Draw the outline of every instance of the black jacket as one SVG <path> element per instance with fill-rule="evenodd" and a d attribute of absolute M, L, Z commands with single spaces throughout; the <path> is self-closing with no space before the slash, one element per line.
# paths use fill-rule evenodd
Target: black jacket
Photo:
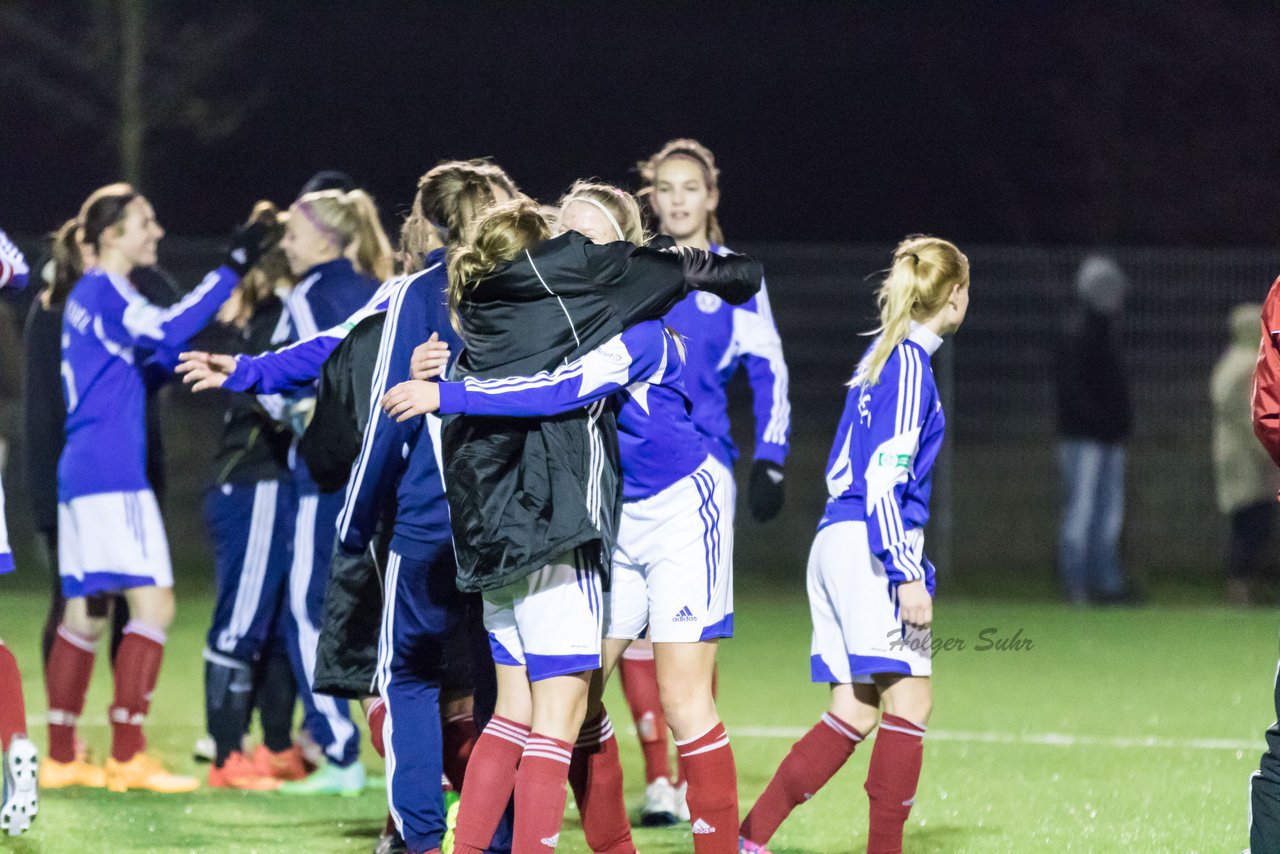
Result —
<path fill-rule="evenodd" d="M 1132 415 L 1128 382 L 1119 347 L 1118 332 L 1111 317 L 1082 304 L 1076 304 L 1067 314 L 1063 331 L 1058 344 L 1055 361 L 1058 433 L 1061 437 L 1114 443 L 1124 441 L 1131 433 Z"/>
<path fill-rule="evenodd" d="M 231 394 L 225 415 L 222 438 L 214 464 L 213 483 L 219 486 L 228 483 L 244 484 L 290 477 L 289 452 L 293 438 L 292 429 L 269 416 L 252 395 Z M 228 326 L 224 338 L 228 346 L 220 352 L 258 354 L 272 349 L 272 338 L 283 310 L 283 304 L 277 297 L 270 297 L 258 305 L 243 330 Z"/>
<path fill-rule="evenodd" d="M 458 587 L 465 591 L 494 590 L 525 576 L 570 550 L 578 549 L 607 574 L 621 501 L 616 425 L 611 408 L 601 402 L 589 408 L 545 420 L 456 416 L 445 418 L 442 452 L 458 566 Z M 746 256 L 718 256 L 694 250 L 660 250 L 623 243 L 596 245 L 572 231 L 531 248 L 474 286 L 459 309 L 466 349 L 459 358 L 455 375 L 488 378 L 536 374 L 583 355 L 639 321 L 661 317 L 693 288 L 712 291 L 734 305 L 748 301 L 758 290 L 762 275 L 760 265 Z"/>
<path fill-rule="evenodd" d="M 377 313 L 363 319 L 347 336 L 324 362 L 313 417 L 297 448 L 320 492 L 333 493 L 345 488 L 353 465 L 360 451 L 364 431 L 368 420 L 372 379 L 386 317 L 386 313 Z"/>

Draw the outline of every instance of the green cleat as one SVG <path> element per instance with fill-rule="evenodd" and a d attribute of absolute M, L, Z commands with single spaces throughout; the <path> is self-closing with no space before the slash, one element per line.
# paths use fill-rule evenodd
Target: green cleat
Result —
<path fill-rule="evenodd" d="M 358 796 L 363 791 L 365 782 L 365 769 L 361 763 L 357 762 L 344 768 L 330 764 L 326 764 L 301 780 L 282 783 L 278 791 L 287 795 L 338 795 L 350 797 Z"/>
<path fill-rule="evenodd" d="M 444 793 L 444 802 L 446 814 L 446 829 L 441 841 L 441 854 L 452 854 L 454 846 L 454 838 L 460 802 L 460 794 L 455 791 L 451 790 Z"/>

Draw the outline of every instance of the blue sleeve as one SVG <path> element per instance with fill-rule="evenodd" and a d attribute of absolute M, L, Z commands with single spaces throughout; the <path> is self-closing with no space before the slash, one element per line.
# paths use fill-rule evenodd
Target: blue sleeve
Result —
<path fill-rule="evenodd" d="M 341 322 L 286 347 L 254 356 L 237 356 L 235 369 L 224 384 L 224 388 L 231 391 L 270 394 L 286 393 L 304 388 L 318 379 L 324 362 L 355 327 L 368 316 L 387 310 L 391 295 L 406 279 L 394 279 L 383 285 L 365 305 Z"/>
<path fill-rule="evenodd" d="M 204 328 L 213 318 L 222 304 L 229 298 L 240 277 L 228 267 L 223 266 L 207 274 L 202 283 L 171 307 L 163 308 L 148 301 L 134 290 L 127 292 L 117 290 L 126 302 L 122 319 L 123 329 L 134 343 L 153 350 L 177 350 Z"/>
<path fill-rule="evenodd" d="M 909 482 L 917 477 L 915 462 L 920 446 L 922 414 L 928 403 L 921 399 L 926 389 L 923 379 L 925 369 L 916 348 L 900 345 L 885 366 L 877 384 L 862 391 L 870 397 L 866 407 L 870 417 L 870 424 L 861 428 L 870 434 L 865 445 L 869 452 L 865 470 L 867 529 L 870 548 L 885 567 L 889 579 L 895 584 L 926 579 L 923 551 L 923 533 L 921 529 L 903 530 L 903 495 Z"/>
<path fill-rule="evenodd" d="M 440 384 L 440 413 L 519 417 L 551 416 L 577 409 L 609 396 L 632 384 L 664 373 L 668 358 L 668 336 L 660 321 L 648 321 L 635 326 L 612 338 L 594 350 L 552 372 L 543 372 L 534 376 L 484 380 L 469 378 L 461 382 Z"/>
<path fill-rule="evenodd" d="M 785 461 L 789 448 L 790 415 L 788 370 L 783 355 L 782 344 L 772 314 L 766 290 L 762 281 L 760 291 L 749 305 L 734 310 L 734 347 L 746 369 L 753 395 L 753 407 L 756 424 L 754 458 L 768 460 L 780 465 Z"/>
<path fill-rule="evenodd" d="M 0 288 L 7 287 L 16 290 L 22 289 L 28 284 L 29 269 L 21 250 L 11 242 L 6 234 L 0 229 Z"/>
<path fill-rule="evenodd" d="M 407 282 L 391 296 L 381 340 L 371 387 L 370 413 L 359 455 L 354 463 L 344 506 L 338 518 L 338 537 L 341 548 L 350 553 L 358 553 L 367 547 L 377 526 L 384 497 L 394 494 L 399 479 L 407 466 L 406 452 L 425 423 L 421 418 L 398 422 L 386 414 L 379 404 L 381 397 L 392 387 L 411 378 L 410 363 L 414 348 L 431 335 L 434 313 L 425 296 L 423 288 L 414 288 Z"/>

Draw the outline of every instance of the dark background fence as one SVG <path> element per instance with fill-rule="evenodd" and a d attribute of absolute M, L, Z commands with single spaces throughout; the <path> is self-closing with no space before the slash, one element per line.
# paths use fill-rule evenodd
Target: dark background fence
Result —
<path fill-rule="evenodd" d="M 972 303 L 964 329 L 935 357 L 935 370 L 947 401 L 949 438 L 938 476 L 934 520 L 926 545 L 946 583 L 971 593 L 1046 592 L 1052 588 L 1058 505 L 1052 374 L 1053 344 L 1083 250 L 966 246 L 972 263 Z M 1209 374 L 1228 339 L 1226 313 L 1237 303 L 1262 300 L 1280 267 L 1280 250 L 1222 250 L 1121 249 L 1113 253 L 1131 280 L 1123 334 L 1135 403 L 1136 433 L 1130 445 L 1125 555 L 1132 574 L 1143 586 L 1221 580 L 1224 527 L 1214 501 L 1210 438 Z M 780 518 L 757 525 L 740 506 L 736 558 L 742 580 L 790 585 L 802 576 L 807 549 L 825 496 L 822 472 L 844 399 L 844 383 L 869 340 L 861 334 L 876 325 L 872 296 L 877 272 L 887 265 L 892 247 L 870 245 L 764 243 L 740 246 L 765 261 L 771 299 L 791 374 L 792 453 L 787 466 L 787 504 Z M 177 385 L 166 392 L 166 429 L 170 490 L 164 510 L 179 574 L 191 580 L 208 576 L 209 559 L 200 512 L 224 400 L 218 395 L 193 396 Z M 0 304 L 0 408 L 0 435 L 9 439 L 5 482 L 12 539 L 20 561 L 33 555 L 22 477 L 16 378 L 22 299 Z M 217 242 L 168 237 L 162 247 L 162 262 L 183 284 L 192 285 L 217 260 Z M 740 380 L 731 399 L 733 419 L 741 447 L 750 449 L 750 392 Z M 39 257 L 39 243 L 23 242 L 31 257 Z M 748 466 L 739 463 L 738 478 L 744 489 Z"/>

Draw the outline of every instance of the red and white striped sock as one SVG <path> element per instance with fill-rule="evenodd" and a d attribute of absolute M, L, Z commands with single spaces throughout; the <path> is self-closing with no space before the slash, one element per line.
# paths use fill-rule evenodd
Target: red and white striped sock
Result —
<path fill-rule="evenodd" d="M 890 714 L 883 714 L 873 749 L 865 786 L 870 802 L 870 814 L 868 840 L 868 854 L 901 854 L 903 829 L 914 801 L 922 764 L 924 726 Z"/>
<path fill-rule="evenodd" d="M 738 847 L 739 812 L 738 805 L 736 771 L 732 749 L 723 723 L 717 723 L 712 729 L 697 738 L 676 742 L 687 778 L 687 796 L 695 853 L 700 854 L 736 854 Z"/>
<path fill-rule="evenodd" d="M 443 766 L 445 775 L 455 790 L 462 792 L 467 766 L 471 755 L 476 745 L 477 735 L 473 713 L 466 712 L 450 716 L 442 721 Z"/>
<path fill-rule="evenodd" d="M 370 740 L 378 756 L 385 759 L 384 729 L 387 711 L 383 698 L 379 696 L 372 701 L 366 713 L 366 718 L 370 735 Z"/>
<path fill-rule="evenodd" d="M 10 650 L 0 641 L 0 750 L 7 751 L 14 736 L 26 734 L 25 709 L 20 672 L 16 660 Z"/>
<path fill-rule="evenodd" d="M 632 854 L 635 850 L 626 809 L 618 744 L 607 712 L 602 710 L 596 718 L 584 724 L 573 750 L 568 778 L 575 797 L 588 847 L 596 854 Z"/>
<path fill-rule="evenodd" d="M 94 640 L 78 635 L 61 625 L 57 629 L 46 667 L 46 690 L 48 710 L 49 758 L 64 763 L 74 761 L 76 754 L 75 724 L 82 712 L 96 655 L 96 644 Z"/>
<path fill-rule="evenodd" d="M 651 783 L 660 777 L 671 779 L 672 774 L 669 753 L 668 728 L 659 698 L 655 663 L 650 650 L 648 658 L 637 655 L 633 657 L 629 648 L 619 663 L 619 674 L 623 691 L 632 715 L 639 738 L 644 760 L 646 783 Z"/>
<path fill-rule="evenodd" d="M 477 740 L 468 762 L 466 791 L 462 794 L 455 833 L 455 854 L 477 854 L 487 849 L 515 788 L 518 767 L 531 730 L 526 725 L 495 715 L 491 719 Z"/>
<path fill-rule="evenodd" d="M 864 736 L 850 725 L 829 713 L 825 713 L 820 721 L 793 746 L 743 822 L 740 831 L 742 837 L 761 846 L 766 844 L 780 825 L 793 810 L 816 794 L 846 762 Z"/>
<path fill-rule="evenodd" d="M 531 733 L 520 760 L 515 789 L 515 825 L 512 851 L 521 853 L 554 850 L 558 844 L 560 828 L 563 821 L 567 797 L 565 784 L 568 776 L 572 747 L 569 743 L 537 733 Z"/>
<path fill-rule="evenodd" d="M 144 749 L 146 744 L 142 729 L 156 684 L 162 660 L 166 636 L 164 632 L 136 621 L 131 621 L 125 627 L 114 667 L 114 699 L 108 713 L 112 729 L 112 757 L 119 762 L 128 761 Z"/>

